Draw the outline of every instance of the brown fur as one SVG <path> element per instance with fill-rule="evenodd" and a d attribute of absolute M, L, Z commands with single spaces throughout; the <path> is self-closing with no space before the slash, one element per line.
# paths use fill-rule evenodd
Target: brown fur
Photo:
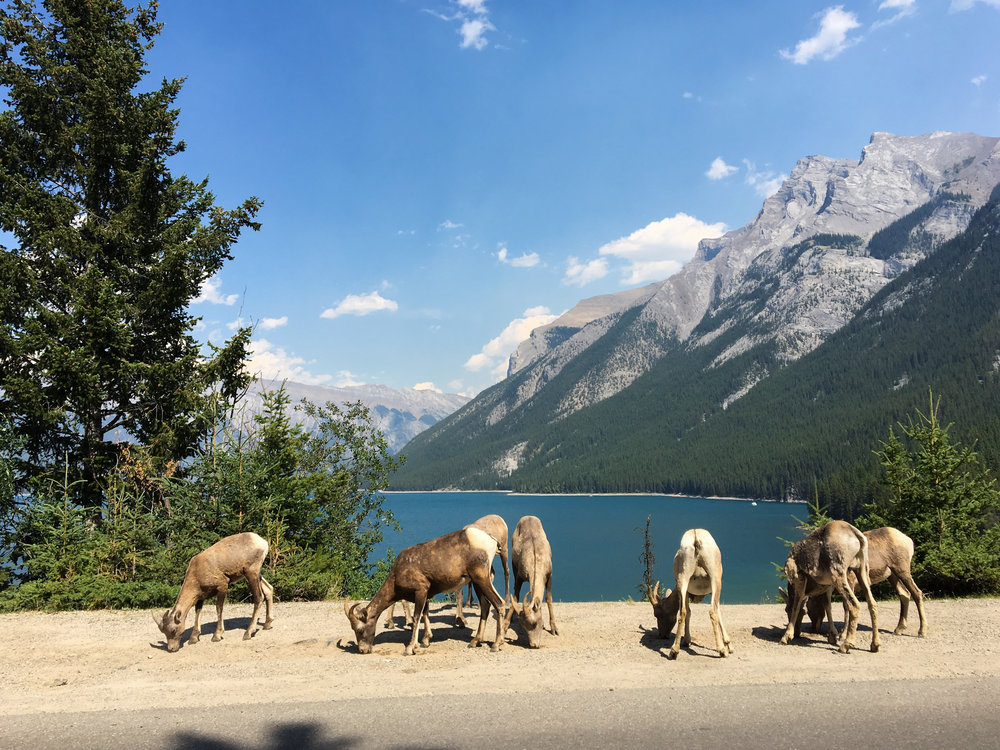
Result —
<path fill-rule="evenodd" d="M 222 641 L 224 631 L 223 608 L 229 584 L 245 577 L 250 587 L 254 602 L 253 616 L 242 639 L 249 640 L 257 630 L 257 620 L 262 601 L 266 603 L 266 614 L 263 629 L 272 628 L 271 608 L 273 601 L 273 587 L 261 575 L 261 567 L 268 553 L 268 543 L 261 537 L 251 531 L 226 537 L 194 556 L 190 561 L 177 599 L 172 609 L 166 610 L 160 619 L 152 618 L 167 640 L 167 651 L 176 652 L 180 647 L 180 638 L 184 631 L 186 618 L 191 607 L 195 607 L 195 620 L 188 644 L 198 643 L 200 636 L 200 615 L 204 600 L 216 596 L 217 626 L 211 641 Z"/>
<path fill-rule="evenodd" d="M 809 593 L 827 589 L 836 590 L 845 600 L 849 611 L 839 651 L 846 653 L 854 646 L 860 603 L 848 581 L 848 572 L 853 570 L 866 593 L 872 628 L 871 652 L 877 652 L 880 645 L 877 621 L 877 606 L 870 590 L 868 538 L 848 522 L 834 520 L 815 530 L 793 546 L 786 560 L 785 571 L 789 586 L 788 595 L 791 605 L 785 609 L 790 619 L 780 642 L 787 645 L 792 639 Z M 831 644 L 837 644 L 837 631 L 832 627 L 828 638 Z"/>
<path fill-rule="evenodd" d="M 718 654 L 723 657 L 732 652 L 731 642 L 722 622 L 719 610 L 722 576 L 721 551 L 710 533 L 703 529 L 692 529 L 684 533 L 673 563 L 673 570 L 677 586 L 673 589 L 668 589 L 661 599 L 658 580 L 653 588 L 647 588 L 647 597 L 653 607 L 660 637 L 666 640 L 676 624 L 678 629 L 667 658 L 674 659 L 678 656 L 681 645 L 687 648 L 690 644 L 690 602 L 701 602 L 706 594 L 711 594 L 710 613 Z"/>
<path fill-rule="evenodd" d="M 414 619 L 411 639 L 403 653 L 414 654 L 420 621 L 430 598 L 438 594 L 454 590 L 470 582 L 474 585 L 481 601 L 481 616 L 478 631 L 469 644 L 474 648 L 482 641 L 490 605 L 498 610 L 497 631 L 491 650 L 498 651 L 502 644 L 501 622 L 503 601 L 493 587 L 489 575 L 493 557 L 498 551 L 496 542 L 483 530 L 466 528 L 405 549 L 398 555 L 383 585 L 367 605 L 344 603 L 345 611 L 356 636 L 359 650 L 363 654 L 371 653 L 378 616 L 395 601 L 404 600 L 414 604 Z M 430 630 L 426 629 L 420 645 L 429 646 Z"/>
<path fill-rule="evenodd" d="M 907 626 L 907 617 L 911 597 L 916 603 L 920 622 L 918 635 L 923 638 L 926 634 L 926 622 L 922 592 L 913 580 L 911 573 L 911 563 L 914 552 L 914 544 L 908 536 L 894 527 L 884 527 L 864 532 L 869 542 L 869 557 L 870 579 L 872 586 L 888 579 L 899 595 L 900 609 L 899 619 L 893 633 L 898 635 L 904 632 Z M 827 610 L 825 598 L 818 596 L 811 596 L 807 603 L 807 608 L 812 624 L 811 631 L 818 634 Z M 852 570 L 848 577 L 853 590 L 857 593 L 859 582 Z"/>
<path fill-rule="evenodd" d="M 489 514 L 478 519 L 464 528 L 478 528 L 488 533 L 498 543 L 498 553 L 501 559 L 504 574 L 505 588 L 504 597 L 505 607 L 509 597 L 508 531 L 507 524 L 501 516 L 494 514 Z M 465 627 L 467 623 L 464 614 L 463 603 L 471 604 L 473 596 L 473 586 L 469 583 L 467 600 L 463 595 L 463 589 L 459 589 L 456 593 L 456 626 Z M 395 602 L 388 609 L 384 624 L 385 629 L 391 629 L 395 627 L 393 617 Z M 412 625 L 413 618 L 410 610 L 409 603 L 404 600 L 403 605 L 405 625 Z M 430 627 L 429 619 L 425 609 L 424 620 L 424 627 L 429 633 Z"/>
<path fill-rule="evenodd" d="M 551 591 L 552 573 L 552 562 L 551 549 L 540 519 L 534 516 L 525 516 L 520 519 L 513 534 L 513 551 L 512 566 L 514 574 L 513 598 L 510 610 L 505 618 L 504 631 L 508 627 L 515 611 L 518 615 L 518 620 L 525 631 L 531 648 L 538 648 L 540 644 L 540 634 L 544 629 L 542 620 L 541 605 L 544 596 L 548 609 L 550 630 L 553 635 L 558 635 L 558 628 L 555 624 Z M 525 581 L 530 586 L 522 605 L 519 601 L 519 591 Z"/>

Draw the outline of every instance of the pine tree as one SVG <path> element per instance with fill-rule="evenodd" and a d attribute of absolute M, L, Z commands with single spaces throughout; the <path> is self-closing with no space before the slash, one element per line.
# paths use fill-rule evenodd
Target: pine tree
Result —
<path fill-rule="evenodd" d="M 13 246 L 0 246 L 0 410 L 26 440 L 18 469 L 21 480 L 47 476 L 68 462 L 84 505 L 99 505 L 98 479 L 115 463 L 113 436 L 131 435 L 163 462 L 190 456 L 208 422 L 202 416 L 211 387 L 229 399 L 245 384 L 241 370 L 250 331 L 244 329 L 207 358 L 192 335 L 196 320 L 187 309 L 204 282 L 220 270 L 243 229 L 260 227 L 254 220 L 261 203 L 252 197 L 231 211 L 217 207 L 206 182 L 172 175 L 167 162 L 186 147 L 175 137 L 179 111 L 173 107 L 183 80 L 167 80 L 144 92 L 145 57 L 160 29 L 154 3 L 132 9 L 117 0 L 10 0 L 0 10 L 0 87 L 7 108 L 0 115 L 0 241 Z"/>
<path fill-rule="evenodd" d="M 909 447 L 891 430 L 878 455 L 884 468 L 892 499 L 886 505 L 869 505 L 867 516 L 859 520 L 863 528 L 894 526 L 913 538 L 916 549 L 912 572 L 923 588 L 950 594 L 995 593 L 1000 590 L 1000 499 L 996 484 L 973 448 L 953 444 L 948 435 L 951 425 L 942 426 L 939 420 L 940 398 L 936 404 L 931 396 L 928 414 L 917 411 L 917 418 L 909 417 L 908 424 L 899 426 L 910 443 Z"/>

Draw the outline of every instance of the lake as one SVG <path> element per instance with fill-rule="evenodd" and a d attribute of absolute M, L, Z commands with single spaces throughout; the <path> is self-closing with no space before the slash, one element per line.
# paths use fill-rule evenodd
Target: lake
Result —
<path fill-rule="evenodd" d="M 662 581 L 662 588 L 673 587 L 672 561 L 683 532 L 690 528 L 708 528 L 722 550 L 724 574 L 721 601 L 731 603 L 760 603 L 775 600 L 779 583 L 773 563 L 783 564 L 788 551 L 782 539 L 796 540 L 802 537 L 794 517 L 807 519 L 807 506 L 795 504 L 645 495 L 527 495 L 491 492 L 386 492 L 385 506 L 393 511 L 402 528 L 401 532 L 387 531 L 373 558 L 381 558 L 389 546 L 397 552 L 408 546 L 448 533 L 491 513 L 499 514 L 507 523 L 511 534 L 522 515 L 539 516 L 553 550 L 553 599 L 560 601 L 614 601 L 645 598 L 638 588 L 645 572 L 640 558 L 647 515 L 651 518 L 650 533 L 655 559 L 654 576 Z M 498 573 L 496 588 L 503 594 L 499 558 L 493 564 Z M 522 599 L 528 589 L 522 586 Z"/>

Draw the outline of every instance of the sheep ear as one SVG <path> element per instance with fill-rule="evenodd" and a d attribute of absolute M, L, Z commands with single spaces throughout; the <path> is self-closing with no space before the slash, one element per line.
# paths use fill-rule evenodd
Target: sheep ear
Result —
<path fill-rule="evenodd" d="M 174 613 L 173 619 L 176 625 L 181 623 L 181 613 L 178 609 Z"/>

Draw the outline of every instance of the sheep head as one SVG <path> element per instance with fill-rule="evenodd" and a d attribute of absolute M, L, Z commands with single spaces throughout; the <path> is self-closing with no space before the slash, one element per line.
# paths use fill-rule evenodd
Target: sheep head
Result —
<path fill-rule="evenodd" d="M 378 617 L 369 617 L 368 609 L 360 609 L 360 602 L 349 606 L 348 601 L 344 600 L 344 607 L 345 613 L 349 620 L 356 638 L 360 654 L 370 654 L 372 650 Z"/>
<path fill-rule="evenodd" d="M 180 639 L 184 629 L 181 612 L 178 610 L 171 610 L 167 609 L 159 619 L 154 615 L 151 617 L 158 628 L 165 637 L 167 641 L 167 650 L 172 653 L 178 651 L 180 647 Z"/>
<path fill-rule="evenodd" d="M 656 618 L 658 630 L 660 637 L 666 639 L 675 625 L 679 608 L 678 598 L 671 589 L 667 589 L 661 598 L 659 591 L 661 582 L 657 581 L 653 587 L 647 586 L 647 597 L 653 608 L 653 613 Z"/>
<path fill-rule="evenodd" d="M 533 601 L 530 590 L 525 596 L 523 605 L 517 609 L 519 622 L 527 635 L 530 648 L 540 648 L 540 635 L 543 628 L 542 624 L 541 599 Z"/>

